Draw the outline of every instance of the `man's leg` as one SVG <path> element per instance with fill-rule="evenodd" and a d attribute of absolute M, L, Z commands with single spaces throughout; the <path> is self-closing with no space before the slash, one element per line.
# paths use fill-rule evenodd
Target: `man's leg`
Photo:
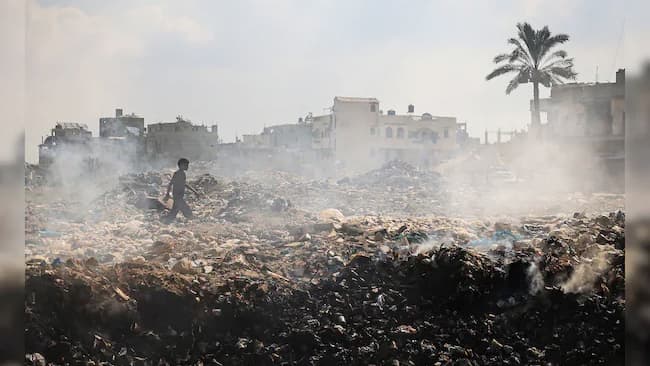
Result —
<path fill-rule="evenodd" d="M 179 203 L 179 207 L 184 216 L 189 219 L 193 217 L 193 213 L 192 213 L 191 209 L 184 199 L 181 199 Z"/>
<path fill-rule="evenodd" d="M 168 223 L 173 221 L 176 217 L 180 208 L 179 205 L 179 200 L 175 199 L 174 199 L 172 207 L 168 214 L 164 217 L 164 221 Z"/>

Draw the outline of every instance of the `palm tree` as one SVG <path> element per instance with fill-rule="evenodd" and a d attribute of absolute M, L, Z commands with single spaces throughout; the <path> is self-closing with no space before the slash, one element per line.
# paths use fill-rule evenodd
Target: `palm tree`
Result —
<path fill-rule="evenodd" d="M 495 64 L 504 63 L 486 76 L 486 80 L 490 80 L 495 77 L 509 73 L 517 73 L 509 83 L 506 89 L 508 95 L 522 83 L 533 82 L 533 92 L 534 108 L 532 116 L 532 123 L 536 128 L 541 122 L 539 107 L 539 84 L 548 87 L 562 83 L 566 79 L 575 80 L 577 74 L 573 69 L 573 58 L 567 58 L 567 52 L 560 50 L 549 53 L 552 48 L 569 40 L 569 36 L 565 34 L 552 35 L 546 25 L 541 30 L 534 30 L 530 23 L 517 23 L 518 38 L 510 38 L 507 42 L 515 48 L 509 53 L 497 55 L 494 59 Z"/>

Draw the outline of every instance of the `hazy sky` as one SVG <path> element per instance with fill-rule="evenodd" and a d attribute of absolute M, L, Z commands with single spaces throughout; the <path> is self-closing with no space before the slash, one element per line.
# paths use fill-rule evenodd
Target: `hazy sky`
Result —
<path fill-rule="evenodd" d="M 293 122 L 310 112 L 321 115 L 336 95 L 378 97 L 382 110 L 393 109 L 404 113 L 408 104 L 414 104 L 417 112 L 454 116 L 467 123 L 471 135 L 480 136 L 485 128 L 521 129 L 529 122 L 528 101 L 532 95 L 532 86 L 523 85 L 509 97 L 504 92 L 508 78 L 485 81 L 484 76 L 493 69 L 492 57 L 509 49 L 506 39 L 515 35 L 515 23 L 526 20 L 536 27 L 548 25 L 552 32 L 568 33 L 572 39 L 563 48 L 574 58 L 580 81 L 595 81 L 597 66 L 600 81 L 613 80 L 616 69 L 637 60 L 641 51 L 624 46 L 626 42 L 647 38 L 650 28 L 639 19 L 650 10 L 649 2 L 640 0 L 635 5 L 646 9 L 632 14 L 617 0 L 512 1 L 394 1 L 362 0 L 336 1 L 251 0 L 225 1 L 62 1 L 27 1 L 26 34 L 26 132 L 27 160 L 37 160 L 37 145 L 57 120 L 87 123 L 97 135 L 99 117 L 113 115 L 115 107 L 144 116 L 146 124 L 173 120 L 179 113 L 195 122 L 219 124 L 221 135 L 227 142 L 244 133 L 258 133 L 265 125 Z M 21 18 L 2 21 L 21 22 Z"/>

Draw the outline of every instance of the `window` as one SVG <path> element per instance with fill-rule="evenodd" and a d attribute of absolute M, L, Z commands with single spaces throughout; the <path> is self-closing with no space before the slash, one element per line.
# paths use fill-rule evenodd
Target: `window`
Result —
<path fill-rule="evenodd" d="M 376 130 L 375 127 L 371 127 L 370 130 L 370 134 L 374 136 L 376 134 Z"/>
<path fill-rule="evenodd" d="M 391 127 L 387 127 L 385 131 L 385 134 L 386 138 L 392 138 L 393 136 L 393 131 Z"/>
<path fill-rule="evenodd" d="M 397 138 L 400 139 L 404 138 L 404 129 L 401 127 L 397 129 Z"/>
<path fill-rule="evenodd" d="M 449 130 L 450 129 L 446 128 L 444 130 L 444 137 L 447 138 L 449 137 Z"/>
<path fill-rule="evenodd" d="M 376 104 L 374 103 L 370 103 L 370 112 L 376 112 Z"/>

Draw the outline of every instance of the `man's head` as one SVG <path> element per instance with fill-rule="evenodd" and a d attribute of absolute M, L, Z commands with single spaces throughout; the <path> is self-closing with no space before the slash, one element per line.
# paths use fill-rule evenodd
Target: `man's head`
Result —
<path fill-rule="evenodd" d="M 189 160 L 185 158 L 182 158 L 178 160 L 178 167 L 183 170 L 187 170 L 189 166 Z"/>

